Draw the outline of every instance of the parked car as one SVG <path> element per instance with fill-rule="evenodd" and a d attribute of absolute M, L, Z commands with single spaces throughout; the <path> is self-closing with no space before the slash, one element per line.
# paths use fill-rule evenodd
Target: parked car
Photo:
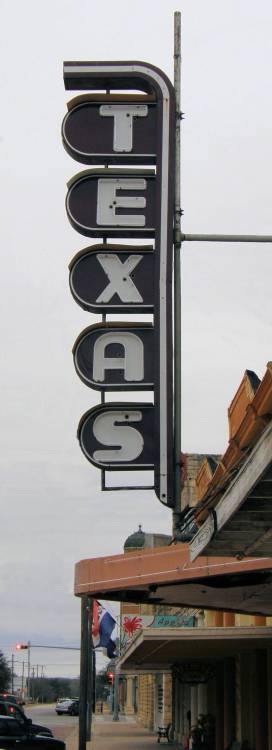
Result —
<path fill-rule="evenodd" d="M 24 711 L 20 706 L 0 698 L 0 716 L 10 716 L 17 719 L 21 723 L 22 727 L 23 725 L 33 734 L 40 734 L 45 736 L 49 736 L 53 737 L 53 734 L 50 728 L 44 726 L 39 724 L 33 723 L 32 719 L 27 717 L 24 712 Z"/>
<path fill-rule="evenodd" d="M 23 724 L 18 719 L 10 716 L 0 716 L 0 748 L 4 750 L 66 750 L 66 746 L 64 742 L 53 737 L 33 734 L 30 730 L 30 725 Z"/>
<path fill-rule="evenodd" d="M 55 709 L 58 715 L 66 714 L 71 715 L 78 715 L 79 713 L 79 701 L 78 699 L 74 699 L 70 698 L 72 699 L 60 699 L 57 703 Z"/>
<path fill-rule="evenodd" d="M 78 699 L 74 699 L 68 710 L 69 715 L 76 716 L 80 715 L 79 714 L 79 701 Z"/>
<path fill-rule="evenodd" d="M 8 701 L 11 703 L 17 704 L 18 702 L 17 697 L 7 691 L 2 691 L 4 692 L 0 692 L 0 700 L 3 700 Z"/>

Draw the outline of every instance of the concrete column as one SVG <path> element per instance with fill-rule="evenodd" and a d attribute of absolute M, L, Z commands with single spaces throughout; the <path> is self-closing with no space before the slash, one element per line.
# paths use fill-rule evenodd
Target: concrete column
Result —
<path fill-rule="evenodd" d="M 179 684 L 175 675 L 173 673 L 172 680 L 173 678 L 172 691 L 172 702 L 173 706 L 172 713 L 172 723 L 174 734 L 174 739 L 177 740 L 178 738 L 180 726 L 180 715 L 179 692 Z"/>
<path fill-rule="evenodd" d="M 198 687 L 197 685 L 195 686 L 191 686 L 191 726 L 193 726 L 197 724 L 198 714 Z"/>
<path fill-rule="evenodd" d="M 182 746 L 186 744 L 185 741 L 188 737 L 191 724 L 191 688 L 188 684 L 183 684 L 179 686 L 180 688 L 180 719 L 179 736 L 178 738 L 182 745 Z"/>
<path fill-rule="evenodd" d="M 126 698 L 125 713 L 129 715 L 133 714 L 134 712 L 133 697 L 133 677 L 128 677 L 126 678 L 127 684 L 127 691 Z"/>
<path fill-rule="evenodd" d="M 268 701 L 267 666 L 267 651 L 259 649 L 255 653 L 255 750 L 268 750 Z"/>
<path fill-rule="evenodd" d="M 163 683 L 164 705 L 164 724 L 167 725 L 172 723 L 172 676 L 168 673 L 163 673 Z"/>
<path fill-rule="evenodd" d="M 200 683 L 198 686 L 198 715 L 207 713 L 207 687 L 206 683 Z"/>
<path fill-rule="evenodd" d="M 224 660 L 224 747 L 228 746 L 235 736 L 236 730 L 235 699 L 236 701 L 235 688 L 235 660 L 230 658 Z"/>
<path fill-rule="evenodd" d="M 215 750 L 221 750 L 224 746 L 224 667 L 223 662 L 219 662 L 216 667 L 216 732 L 216 737 Z"/>
<path fill-rule="evenodd" d="M 138 715 L 139 721 L 143 723 L 145 727 L 145 717 L 144 710 L 146 699 L 146 675 L 139 675 L 138 692 Z"/>
<path fill-rule="evenodd" d="M 155 696 L 154 713 L 155 727 L 161 726 L 165 726 L 165 702 L 164 679 L 164 673 L 160 673 L 156 675 L 155 682 Z"/>
<path fill-rule="evenodd" d="M 150 730 L 154 730 L 154 713 L 155 691 L 155 679 L 153 675 L 149 675 L 149 681 L 148 688 L 149 686 L 148 695 L 148 723 L 147 725 Z"/>
<path fill-rule="evenodd" d="M 254 707 L 255 677 L 255 661 L 253 652 L 244 652 L 239 654 L 240 666 L 240 719 L 239 723 L 240 727 L 240 740 L 248 740 L 250 747 L 252 746 L 255 750 L 255 711 Z"/>

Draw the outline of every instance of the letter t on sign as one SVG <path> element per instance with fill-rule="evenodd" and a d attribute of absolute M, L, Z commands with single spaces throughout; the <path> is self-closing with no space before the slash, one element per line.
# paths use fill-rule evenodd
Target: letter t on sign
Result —
<path fill-rule="evenodd" d="M 148 107 L 145 105 L 101 105 L 99 112 L 101 116 L 114 117 L 113 145 L 113 150 L 116 152 L 131 152 L 133 147 L 133 117 L 146 117 L 148 113 Z"/>

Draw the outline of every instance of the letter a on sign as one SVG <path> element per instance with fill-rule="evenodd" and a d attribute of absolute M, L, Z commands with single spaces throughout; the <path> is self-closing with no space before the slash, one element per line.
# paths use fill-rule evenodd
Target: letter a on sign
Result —
<path fill-rule="evenodd" d="M 82 332 L 75 343 L 73 351 L 75 367 L 80 378 L 90 387 L 101 390 L 152 390 L 154 386 L 154 327 L 148 323 L 136 324 L 132 323 L 122 324 L 112 324 L 101 323 L 89 327 Z"/>
<path fill-rule="evenodd" d="M 173 385 L 172 261 L 173 257 L 175 97 L 173 86 L 161 70 L 143 62 L 118 62 L 65 62 L 64 67 L 65 88 L 86 92 L 69 103 L 67 116 L 63 120 L 62 133 L 64 147 L 73 158 L 87 165 L 105 165 L 103 169 L 96 166 L 81 172 L 69 181 L 66 203 L 67 215 L 73 227 L 81 234 L 89 237 L 114 238 L 115 246 L 106 244 L 96 251 L 90 249 L 74 262 L 69 281 L 73 296 L 84 309 L 101 312 L 149 312 L 153 314 L 152 330 L 143 331 L 139 323 L 125 332 L 118 323 L 107 332 L 91 332 L 79 338 L 74 354 L 77 372 L 87 385 L 99 389 L 154 390 L 154 403 L 145 408 L 144 404 L 116 405 L 108 413 L 108 404 L 103 404 L 95 419 L 93 413 L 85 417 L 79 432 L 80 445 L 85 454 L 95 465 L 112 470 L 118 468 L 135 469 L 154 468 L 154 487 L 160 502 L 174 508 Z M 117 245 L 125 237 L 138 239 L 135 247 Z M 140 242 L 146 238 L 152 243 L 149 252 Z"/>

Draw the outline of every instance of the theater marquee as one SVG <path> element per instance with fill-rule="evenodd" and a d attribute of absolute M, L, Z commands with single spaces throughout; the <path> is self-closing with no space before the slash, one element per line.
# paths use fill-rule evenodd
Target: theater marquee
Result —
<path fill-rule="evenodd" d="M 66 205 L 68 218 L 74 229 L 84 236 L 99 238 L 102 244 L 93 244 L 77 253 L 70 265 L 70 287 L 75 300 L 87 311 L 105 314 L 119 313 L 132 314 L 153 313 L 153 323 L 145 323 L 142 318 L 135 322 L 104 322 L 90 326 L 79 335 L 73 349 L 76 371 L 86 385 L 100 391 L 150 391 L 151 403 L 123 402 L 102 403 L 82 416 L 78 430 L 80 445 L 88 460 L 101 469 L 114 470 L 128 469 L 135 470 L 154 469 L 155 491 L 161 502 L 170 507 L 174 506 L 173 457 L 173 396 L 172 299 L 174 134 L 174 89 L 162 70 L 142 62 L 65 62 L 64 67 L 65 88 L 85 92 L 68 103 L 68 111 L 61 126 L 64 148 L 75 160 L 91 167 L 77 174 L 69 181 Z M 128 237 L 131 243 L 123 244 Z"/>

